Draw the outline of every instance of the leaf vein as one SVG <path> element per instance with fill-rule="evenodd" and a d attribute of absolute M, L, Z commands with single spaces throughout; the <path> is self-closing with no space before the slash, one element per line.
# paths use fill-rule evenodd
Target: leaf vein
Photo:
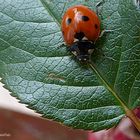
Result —
<path fill-rule="evenodd" d="M 50 7 L 49 9 L 49 5 L 47 5 L 47 1 L 45 4 L 44 0 L 40 0 L 42 4 L 50 15 L 51 15 L 54 20 L 54 22 L 55 20 L 60 28 L 60 22 L 58 18 L 52 13 Z"/>

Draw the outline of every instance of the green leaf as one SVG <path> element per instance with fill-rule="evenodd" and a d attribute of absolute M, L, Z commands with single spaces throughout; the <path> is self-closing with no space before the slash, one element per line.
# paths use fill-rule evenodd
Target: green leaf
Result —
<path fill-rule="evenodd" d="M 111 127 L 117 124 L 125 114 L 127 109 L 133 109 L 139 105 L 140 105 L 140 13 L 138 7 L 133 0 L 105 0 L 101 7 L 101 13 L 100 17 L 102 25 L 102 29 L 108 29 L 113 31 L 105 35 L 105 36 L 98 40 L 97 47 L 100 51 L 95 51 L 93 55 L 94 71 L 85 65 L 81 64 L 74 59 L 71 54 L 67 51 L 63 41 L 60 26 L 62 17 L 67 8 L 76 4 L 85 4 L 95 11 L 95 6 L 99 1 L 88 0 L 88 1 L 81 0 L 77 1 L 73 0 L 17 0 L 13 1 L 9 0 L 1 0 L 0 5 L 0 75 L 5 86 L 5 88 L 10 90 L 12 95 L 19 99 L 21 103 L 26 103 L 28 107 L 40 113 L 45 117 L 61 122 L 74 128 L 91 129 L 95 131 Z"/>

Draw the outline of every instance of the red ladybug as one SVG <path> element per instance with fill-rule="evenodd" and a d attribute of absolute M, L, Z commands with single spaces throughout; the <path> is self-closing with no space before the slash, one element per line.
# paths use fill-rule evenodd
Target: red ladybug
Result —
<path fill-rule="evenodd" d="M 70 51 L 76 56 L 78 60 L 83 61 L 87 61 L 92 53 L 95 47 L 95 41 L 99 38 L 100 32 L 100 21 L 96 13 L 87 7 L 82 5 L 75 5 L 77 6 L 70 7 L 66 12 L 63 17 L 61 27 L 63 35 L 64 40 L 68 46 Z"/>

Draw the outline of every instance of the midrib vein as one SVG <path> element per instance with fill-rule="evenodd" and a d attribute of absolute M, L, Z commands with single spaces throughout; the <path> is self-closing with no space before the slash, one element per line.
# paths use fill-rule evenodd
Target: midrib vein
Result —
<path fill-rule="evenodd" d="M 60 22 L 58 18 L 54 15 L 49 7 L 50 6 L 46 4 L 48 3 L 43 1 L 45 0 L 40 0 L 40 1 L 50 15 L 54 20 L 54 22 L 55 20 L 57 24 L 60 28 Z"/>
<path fill-rule="evenodd" d="M 88 64 L 90 67 L 96 74 L 100 79 L 101 81 L 112 94 L 119 102 L 122 106 L 126 113 L 129 109 L 128 108 L 120 98 L 119 98 L 114 90 L 114 89 L 111 88 L 111 87 L 107 82 L 101 75 L 99 71 L 98 71 L 93 63 L 90 63 Z"/>
<path fill-rule="evenodd" d="M 116 91 L 113 91 L 115 90 L 111 88 L 111 87 L 107 82 L 102 76 L 98 70 L 97 70 L 95 65 L 93 63 L 89 62 L 88 64 L 90 67 L 96 74 L 100 79 L 102 82 L 106 87 L 112 94 L 119 102 L 124 110 L 126 114 L 126 116 L 130 118 L 135 126 L 140 133 L 140 119 L 136 116 L 134 112 L 127 107 L 121 99 L 117 96 Z"/>

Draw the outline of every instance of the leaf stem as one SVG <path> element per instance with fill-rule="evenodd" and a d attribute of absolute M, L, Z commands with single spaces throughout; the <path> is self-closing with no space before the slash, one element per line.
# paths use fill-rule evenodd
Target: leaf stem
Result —
<path fill-rule="evenodd" d="M 90 67 L 96 74 L 107 88 L 119 102 L 123 108 L 126 113 L 126 116 L 130 118 L 135 126 L 140 133 L 140 121 L 136 116 L 133 111 L 129 109 L 119 97 L 118 95 L 117 97 L 116 91 L 113 89 L 112 88 L 102 76 L 100 72 L 96 69 L 96 66 L 91 62 L 86 63 L 90 66 Z"/>
<path fill-rule="evenodd" d="M 125 109 L 126 115 L 126 116 L 130 118 L 134 125 L 136 127 L 139 132 L 140 132 L 140 119 L 135 115 L 133 111 L 127 108 Z"/>

